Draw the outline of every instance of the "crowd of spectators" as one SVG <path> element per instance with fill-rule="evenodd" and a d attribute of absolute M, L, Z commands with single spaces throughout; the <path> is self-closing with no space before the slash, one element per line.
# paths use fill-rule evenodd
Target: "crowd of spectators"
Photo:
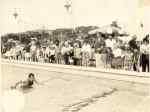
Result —
<path fill-rule="evenodd" d="M 136 35 L 132 36 L 132 39 L 128 42 L 124 42 L 122 41 L 118 38 L 114 36 L 110 35 L 106 38 L 105 38 L 100 35 L 98 35 L 95 39 L 94 41 L 89 39 L 88 37 L 84 38 L 77 38 L 74 40 L 61 40 L 49 41 L 44 45 L 40 44 L 36 44 L 39 42 L 35 39 L 32 39 L 30 43 L 26 45 L 25 45 L 18 41 L 13 43 L 10 48 L 7 48 L 4 44 L 2 47 L 2 57 L 8 59 L 28 61 L 47 63 L 53 63 L 69 65 L 84 66 L 92 66 L 102 68 L 110 68 L 121 69 L 139 71 L 141 67 L 143 72 L 149 71 L 149 35 L 148 35 L 141 41 L 139 42 L 135 39 L 137 39 Z"/>

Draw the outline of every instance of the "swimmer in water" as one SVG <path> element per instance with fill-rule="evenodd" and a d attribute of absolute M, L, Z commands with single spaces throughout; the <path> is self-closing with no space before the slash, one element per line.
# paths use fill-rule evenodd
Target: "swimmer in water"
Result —
<path fill-rule="evenodd" d="M 13 86 L 10 88 L 15 89 L 19 86 L 19 88 L 25 89 L 30 88 L 32 88 L 34 83 L 39 84 L 37 80 L 35 79 L 35 75 L 32 73 L 31 72 L 28 76 L 27 80 L 23 81 L 20 81 L 18 82 Z"/>

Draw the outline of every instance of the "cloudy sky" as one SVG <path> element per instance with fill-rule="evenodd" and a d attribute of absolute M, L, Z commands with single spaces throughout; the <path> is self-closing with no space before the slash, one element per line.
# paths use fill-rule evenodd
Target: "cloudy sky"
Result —
<path fill-rule="evenodd" d="M 68 14 L 65 9 L 64 6 L 66 0 L 0 0 L 0 34 L 2 34 L 10 32 L 19 32 L 34 29 L 44 28 L 49 29 L 59 28 L 66 27 L 71 27 L 85 25 L 83 26 L 92 25 L 96 25 L 100 26 L 105 25 L 111 23 L 111 21 L 116 20 L 118 21 L 126 27 L 132 32 L 138 32 L 139 22 L 143 22 L 147 30 L 148 26 L 146 20 L 147 18 L 147 21 L 149 16 L 148 13 L 144 10 L 150 10 L 149 5 L 145 5 L 145 4 L 149 4 L 148 0 L 72 0 L 72 13 Z M 17 19 L 15 20 L 13 16 L 13 14 L 15 10 L 17 11 L 19 15 Z"/>

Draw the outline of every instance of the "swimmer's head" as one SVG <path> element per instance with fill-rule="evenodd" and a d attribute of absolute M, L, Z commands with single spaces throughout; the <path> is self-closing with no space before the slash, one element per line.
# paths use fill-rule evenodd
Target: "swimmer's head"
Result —
<path fill-rule="evenodd" d="M 28 77 L 31 78 L 31 77 L 35 77 L 36 76 L 32 73 L 29 73 Z"/>

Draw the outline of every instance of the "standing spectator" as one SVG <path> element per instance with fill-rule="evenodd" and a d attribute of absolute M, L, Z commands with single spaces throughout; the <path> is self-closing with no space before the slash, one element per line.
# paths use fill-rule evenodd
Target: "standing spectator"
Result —
<path fill-rule="evenodd" d="M 119 68 L 123 68 L 124 62 L 124 55 L 122 50 L 120 46 L 116 45 L 113 51 L 113 55 L 114 55 L 112 62 L 112 67 L 118 69 Z"/>
<path fill-rule="evenodd" d="M 55 61 L 55 50 L 56 52 L 55 48 L 56 48 L 54 44 L 52 46 L 51 44 L 49 51 L 50 49 L 49 54 L 49 61 L 50 63 L 54 63 Z"/>
<path fill-rule="evenodd" d="M 113 50 L 116 44 L 116 40 L 111 36 L 109 36 L 108 39 L 105 40 L 106 44 L 106 48 L 107 47 Z"/>
<path fill-rule="evenodd" d="M 6 53 L 4 55 L 6 58 L 11 59 L 11 51 L 10 50 L 6 51 Z"/>
<path fill-rule="evenodd" d="M 82 55 L 82 65 L 87 67 L 89 65 L 89 61 L 91 54 L 91 47 L 88 41 L 86 40 L 83 45 L 81 49 Z"/>
<path fill-rule="evenodd" d="M 7 51 L 7 47 L 4 45 L 1 46 L 1 51 L 2 55 L 6 53 Z"/>
<path fill-rule="evenodd" d="M 141 62 L 142 68 L 142 72 L 146 72 L 146 68 L 149 73 L 149 52 L 150 54 L 149 49 L 150 51 L 149 44 L 149 40 L 143 40 L 142 44 L 140 48 L 141 56 Z"/>
<path fill-rule="evenodd" d="M 61 57 L 62 59 L 61 52 L 61 48 L 62 46 L 60 42 L 58 41 L 56 41 L 55 56 L 55 61 L 57 64 L 61 64 Z"/>
<path fill-rule="evenodd" d="M 131 51 L 133 54 L 133 69 L 134 71 L 138 71 L 138 67 L 137 63 L 138 65 L 139 51 L 139 47 L 137 43 L 137 36 L 135 35 L 133 35 L 131 40 L 129 42 L 129 47 Z"/>
<path fill-rule="evenodd" d="M 106 67 L 111 66 L 112 62 L 113 54 L 114 49 L 115 51 L 115 46 L 118 46 L 116 35 L 112 36 L 110 34 L 107 40 L 106 38 L 106 46 L 107 50 L 107 54 L 106 58 L 107 56 L 106 63 Z"/>
<path fill-rule="evenodd" d="M 5 55 L 10 53 L 8 53 L 9 50 L 7 46 L 7 44 L 5 44 L 1 46 L 1 50 L 2 58 L 4 55 L 4 59 L 5 58 L 9 57 Z"/>
<path fill-rule="evenodd" d="M 95 53 L 96 61 L 96 67 L 101 67 L 102 66 L 101 59 L 101 51 L 104 46 L 105 46 L 105 42 L 103 38 L 101 37 L 102 38 L 99 37 L 95 44 L 95 51 L 96 55 Z"/>
<path fill-rule="evenodd" d="M 95 44 L 95 51 L 99 53 L 101 46 L 105 46 L 105 42 L 103 37 L 99 38 L 98 38 Z"/>
<path fill-rule="evenodd" d="M 81 65 L 81 48 L 80 48 L 78 43 L 76 43 L 75 42 L 73 51 L 74 57 L 73 55 L 74 65 Z"/>
<path fill-rule="evenodd" d="M 32 44 L 30 48 L 31 57 L 31 61 L 36 61 L 36 50 L 37 48 L 35 44 Z"/>
<path fill-rule="evenodd" d="M 63 46 L 61 51 L 64 61 L 65 64 L 68 65 L 69 65 L 69 60 L 70 52 L 69 45 L 67 41 L 65 41 L 64 46 Z"/>
<path fill-rule="evenodd" d="M 15 59 L 16 61 L 17 56 L 16 51 L 17 51 L 15 46 L 14 46 L 10 49 L 11 55 L 11 59 Z"/>
<path fill-rule="evenodd" d="M 25 45 L 24 49 L 23 50 L 23 57 L 25 61 L 31 61 L 31 56 L 30 49 L 30 45 Z"/>
<path fill-rule="evenodd" d="M 69 45 L 69 64 L 73 65 L 73 54 L 74 56 L 73 51 L 73 43 L 70 42 Z"/>
<path fill-rule="evenodd" d="M 45 57 L 45 61 L 50 63 L 50 46 L 46 46 L 45 52 L 45 56 L 43 57 Z"/>
<path fill-rule="evenodd" d="M 31 53 L 26 50 L 24 50 L 25 61 L 31 61 Z"/>
<path fill-rule="evenodd" d="M 132 69 L 133 64 L 132 66 L 133 63 L 133 59 L 131 58 L 133 58 L 133 54 L 129 49 L 129 47 L 126 43 L 124 53 L 125 58 L 124 61 L 124 69 L 126 70 L 130 70 L 131 72 Z"/>
<path fill-rule="evenodd" d="M 22 50 L 20 45 L 18 43 L 16 46 L 16 58 L 17 60 L 21 59 L 21 50 Z"/>
<path fill-rule="evenodd" d="M 139 48 L 137 44 L 137 36 L 135 35 L 133 35 L 131 40 L 129 42 L 129 47 L 132 52 L 134 52 L 135 48 L 137 51 Z"/>
<path fill-rule="evenodd" d="M 118 46 L 116 46 L 113 51 L 114 56 L 115 58 L 119 57 L 123 57 L 121 48 Z"/>
<path fill-rule="evenodd" d="M 90 58 L 89 62 L 90 61 L 89 63 L 91 65 L 89 66 L 96 67 L 96 63 L 95 50 L 94 45 L 90 45 L 92 46 L 91 51 L 90 55 L 91 53 Z"/>
<path fill-rule="evenodd" d="M 139 65 L 140 55 L 140 51 L 136 49 L 134 50 L 133 59 L 133 70 L 139 72 Z"/>
<path fill-rule="evenodd" d="M 109 47 L 105 47 L 107 48 L 106 51 L 107 49 L 106 62 L 106 68 L 110 68 L 112 63 L 113 53 L 112 49 Z"/>
<path fill-rule="evenodd" d="M 36 52 L 36 58 L 37 62 L 42 62 L 42 54 L 43 56 L 42 52 L 41 48 L 42 47 L 38 46 Z"/>
<path fill-rule="evenodd" d="M 47 55 L 46 46 L 44 46 L 42 47 L 42 51 L 43 57 L 42 55 L 43 60 L 42 58 L 43 62 L 47 62 L 48 58 Z"/>

